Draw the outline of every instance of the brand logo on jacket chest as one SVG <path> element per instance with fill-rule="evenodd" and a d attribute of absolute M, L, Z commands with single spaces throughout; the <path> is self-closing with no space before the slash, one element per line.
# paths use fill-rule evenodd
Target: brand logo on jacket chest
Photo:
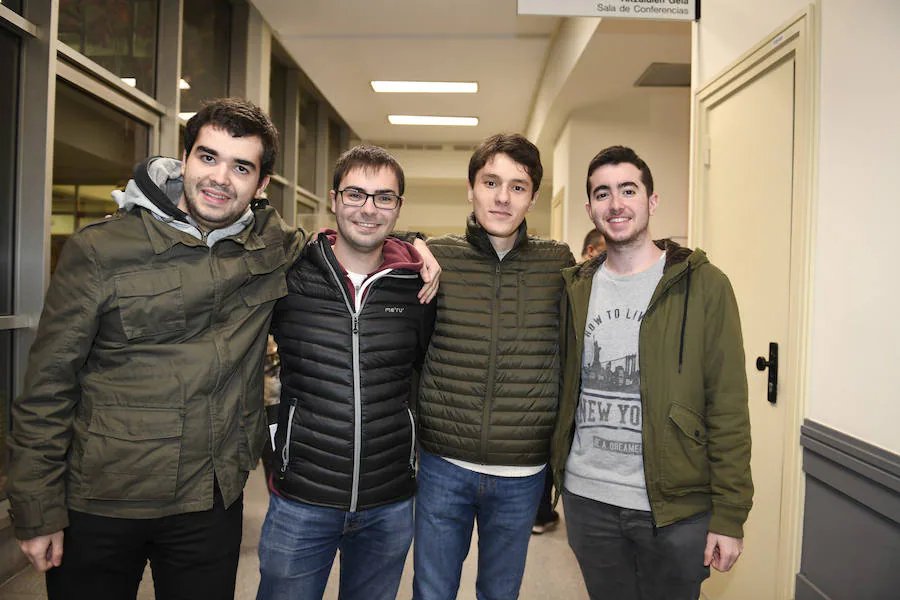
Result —
<path fill-rule="evenodd" d="M 385 313 L 398 314 L 402 314 L 407 308 L 403 306 L 387 306 L 383 309 Z"/>

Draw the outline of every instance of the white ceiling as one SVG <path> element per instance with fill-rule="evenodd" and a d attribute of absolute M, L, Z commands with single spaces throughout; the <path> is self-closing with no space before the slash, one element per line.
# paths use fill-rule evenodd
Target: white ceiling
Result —
<path fill-rule="evenodd" d="M 474 144 L 497 131 L 526 131 L 541 78 L 560 21 L 559 17 L 517 16 L 515 0 L 253 0 L 279 42 L 362 139 L 380 143 Z M 578 61 L 558 91 L 536 141 L 546 153 L 571 111 L 636 93 L 653 93 L 652 89 L 631 87 L 650 62 L 690 62 L 690 23 L 604 19 Z M 370 80 L 405 80 L 478 81 L 480 88 L 477 94 L 376 94 L 370 89 Z M 387 114 L 474 116 L 480 119 L 478 127 L 393 126 L 387 122 Z"/>
<path fill-rule="evenodd" d="M 383 142 L 438 143 L 474 143 L 498 131 L 523 131 L 552 36 L 560 19 L 552 17 L 516 16 L 516 0 L 308 0 L 293 2 L 280 0 L 253 0 L 274 31 L 276 38 L 362 139 Z M 375 94 L 368 83 L 372 80 L 478 81 L 478 94 Z M 474 116 L 480 118 L 478 127 L 391 126 L 387 121 L 387 114 Z"/>

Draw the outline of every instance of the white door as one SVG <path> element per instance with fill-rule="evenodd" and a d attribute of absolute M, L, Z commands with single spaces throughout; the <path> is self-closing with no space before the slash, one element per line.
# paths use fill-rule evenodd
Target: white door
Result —
<path fill-rule="evenodd" d="M 733 285 L 740 309 L 746 357 L 752 436 L 752 472 L 755 488 L 753 507 L 745 528 L 744 553 L 732 571 L 724 576 L 716 571 L 703 587 L 703 595 L 710 600 L 767 600 L 777 598 L 776 573 L 778 569 L 785 431 L 788 398 L 780 394 L 775 405 L 767 400 L 767 371 L 759 373 L 755 364 L 758 355 L 768 358 L 769 342 L 778 342 L 781 356 L 787 351 L 790 298 L 791 232 L 794 135 L 795 61 L 788 57 L 702 107 L 707 119 L 707 153 L 697 168 L 706 171 L 697 179 L 702 194 L 700 226 L 695 235 L 697 244 L 708 252 L 710 260 L 727 274 Z M 785 360 L 780 361 L 779 388 L 784 389 L 786 379 L 796 375 L 785 370 Z"/>

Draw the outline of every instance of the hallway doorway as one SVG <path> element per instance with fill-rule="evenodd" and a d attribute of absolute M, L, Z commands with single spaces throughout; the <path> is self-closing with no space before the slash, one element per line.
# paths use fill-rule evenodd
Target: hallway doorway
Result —
<path fill-rule="evenodd" d="M 800 534 L 799 522 L 800 463 L 799 431 L 802 412 L 805 304 L 808 267 L 808 165 L 812 163 L 807 122 L 811 114 L 809 107 L 806 18 L 801 17 L 697 93 L 694 175 L 695 191 L 690 244 L 706 249 L 712 261 L 731 278 L 740 309 L 746 357 L 752 436 L 752 470 L 755 489 L 753 509 L 745 526 L 744 553 L 731 573 L 724 575 L 714 572 L 702 589 L 707 600 L 744 600 L 791 598 Z M 777 385 L 770 395 L 772 365 L 758 369 L 758 357 L 771 361 L 770 343 L 777 344 Z"/>

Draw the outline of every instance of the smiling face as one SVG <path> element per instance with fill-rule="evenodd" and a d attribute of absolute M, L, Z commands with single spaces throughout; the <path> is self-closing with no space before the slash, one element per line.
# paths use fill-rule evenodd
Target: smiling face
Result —
<path fill-rule="evenodd" d="M 335 245 L 336 251 L 366 254 L 380 252 L 385 240 L 393 230 L 400 213 L 400 205 L 393 209 L 376 208 L 373 197 L 367 197 L 362 206 L 347 206 L 336 191 L 332 190 L 330 195 L 336 219 L 338 238 Z M 350 168 L 342 177 L 338 189 L 347 191 L 354 190 L 367 194 L 387 193 L 399 195 L 399 183 L 395 172 L 386 166 L 376 169 L 361 167 Z"/>
<path fill-rule="evenodd" d="M 177 207 L 193 217 L 203 230 L 221 229 L 234 223 L 244 214 L 253 198 L 257 197 L 267 185 L 269 178 L 259 179 L 263 148 L 261 139 L 257 136 L 234 137 L 225 130 L 205 124 L 199 132 L 190 154 L 183 157 L 184 190 Z"/>
<path fill-rule="evenodd" d="M 652 243 L 649 232 L 649 217 L 654 214 L 658 203 L 658 196 L 654 193 L 648 197 L 646 188 L 641 179 L 641 171 L 632 163 L 620 163 L 601 166 L 594 170 L 589 177 L 589 199 L 586 205 L 587 213 L 598 230 L 602 233 L 607 245 L 613 247 L 640 246 L 647 243 Z"/>
<path fill-rule="evenodd" d="M 489 159 L 475 175 L 473 183 L 468 185 L 468 197 L 473 206 L 476 220 L 487 233 L 495 250 L 503 252 L 512 248 L 518 229 L 535 203 L 536 197 L 531 179 L 525 167 L 503 153 L 497 153 Z"/>

